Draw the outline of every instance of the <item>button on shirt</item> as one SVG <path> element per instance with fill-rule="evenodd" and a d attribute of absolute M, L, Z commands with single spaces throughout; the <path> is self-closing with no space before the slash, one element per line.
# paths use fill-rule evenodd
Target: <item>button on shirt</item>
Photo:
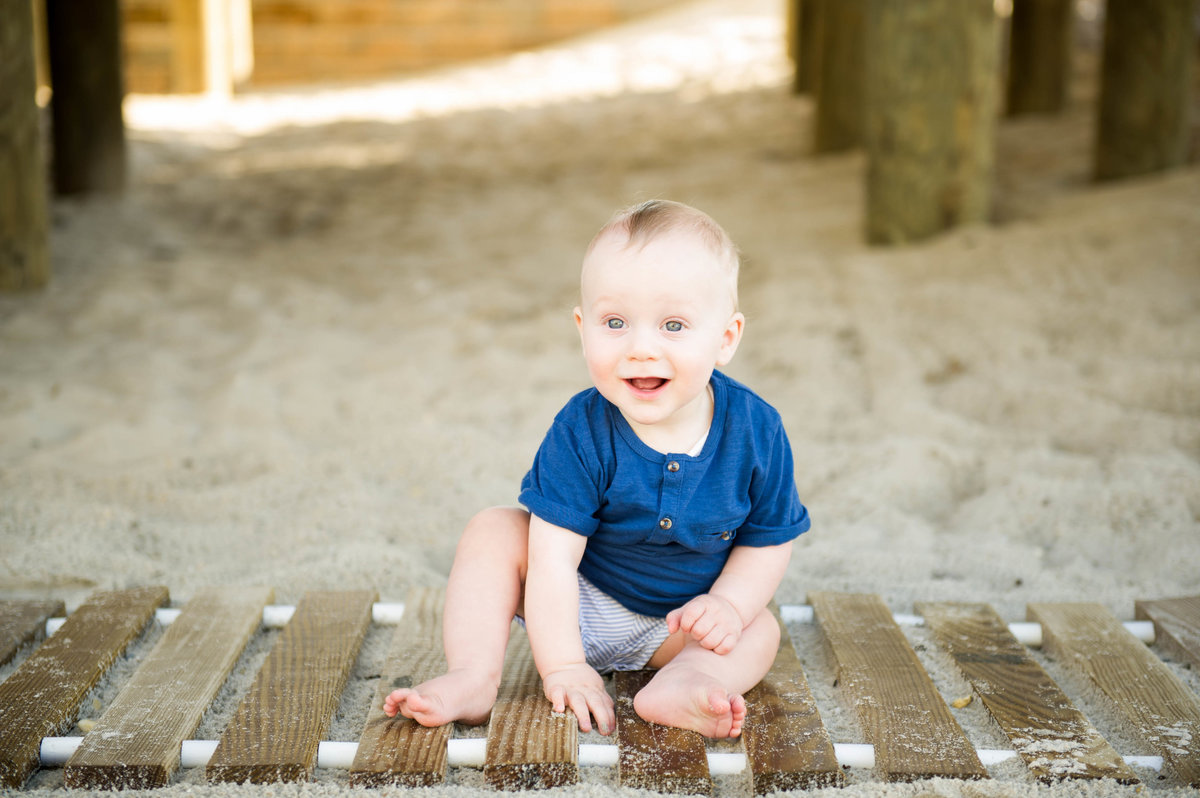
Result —
<path fill-rule="evenodd" d="M 788 542 L 809 528 L 809 518 L 795 491 L 792 452 L 777 411 L 750 390 L 717 371 L 712 376 L 714 415 L 708 438 L 698 455 L 658 453 L 639 440 L 622 415 L 593 388 L 574 396 L 557 416 L 522 483 L 521 503 L 544 520 L 590 538 L 578 570 L 599 588 L 635 612 L 659 617 L 709 589 L 720 573 L 734 545 L 767 546 Z"/>

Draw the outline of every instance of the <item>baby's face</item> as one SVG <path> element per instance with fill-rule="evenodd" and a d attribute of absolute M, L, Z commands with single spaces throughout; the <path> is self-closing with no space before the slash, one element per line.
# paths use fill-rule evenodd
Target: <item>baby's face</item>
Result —
<path fill-rule="evenodd" d="M 740 340 L 744 319 L 734 308 L 732 277 L 723 262 L 694 235 L 672 231 L 641 247 L 627 247 L 623 234 L 613 233 L 598 241 L 584 262 L 581 280 L 581 305 L 575 312 L 589 373 L 600 394 L 617 406 L 643 440 L 672 441 L 672 451 L 685 451 L 695 440 L 686 440 L 697 427 L 702 435 L 710 418 L 707 388 L 713 369 L 730 361 Z"/>

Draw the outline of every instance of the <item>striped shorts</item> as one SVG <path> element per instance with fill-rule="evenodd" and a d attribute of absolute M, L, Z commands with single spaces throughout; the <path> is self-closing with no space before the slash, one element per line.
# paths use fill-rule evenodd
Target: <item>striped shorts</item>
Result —
<path fill-rule="evenodd" d="M 579 593 L 579 625 L 587 663 L 601 673 L 642 669 L 669 635 L 665 618 L 642 615 L 628 609 L 602 591 L 582 575 L 578 573 Z"/>

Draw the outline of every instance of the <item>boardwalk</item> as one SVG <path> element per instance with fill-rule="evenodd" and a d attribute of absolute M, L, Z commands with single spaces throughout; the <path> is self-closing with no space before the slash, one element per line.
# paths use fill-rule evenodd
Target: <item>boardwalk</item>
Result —
<path fill-rule="evenodd" d="M 413 591 L 394 629 L 371 623 L 373 593 L 358 591 L 312 593 L 291 612 L 218 743 L 187 740 L 261 615 L 269 592 L 208 590 L 185 606 L 96 724 L 102 737 L 73 740 L 54 737 L 70 727 L 86 692 L 168 595 L 165 588 L 97 594 L 0 682 L 0 726 L 4 736 L 3 786 L 20 790 L 37 768 L 65 764 L 66 785 L 125 788 L 167 786 L 176 770 L 200 767 L 210 781 L 310 781 L 316 768 L 344 768 L 347 779 L 364 786 L 438 784 L 454 766 L 481 766 L 488 782 L 501 791 L 578 784 L 590 766 L 613 765 L 620 784 L 666 792 L 713 794 L 715 772 L 747 772 L 749 789 L 758 792 L 842 783 L 842 766 L 864 766 L 862 742 L 879 779 L 913 781 L 935 776 L 972 780 L 993 779 L 984 762 L 996 760 L 997 751 L 981 751 L 956 720 L 953 697 L 940 695 L 922 660 L 879 595 L 814 593 L 812 607 L 837 684 L 835 701 L 855 707 L 860 740 L 832 740 L 787 634 L 771 674 L 748 696 L 751 718 L 745 740 L 716 744 L 691 733 L 645 724 L 632 711 L 632 696 L 651 673 L 622 674 L 613 680 L 620 729 L 611 741 L 581 744 L 570 716 L 555 716 L 542 695 L 523 632 L 515 630 L 501 694 L 484 739 L 451 739 L 450 729 L 424 730 L 405 720 L 381 721 L 377 708 L 388 686 L 422 679 L 440 668 L 436 643 L 441 591 Z M 1134 785 L 1150 775 L 1180 785 L 1200 786 L 1200 752 L 1186 740 L 1200 738 L 1200 697 L 1150 648 L 1100 605 L 1041 603 L 1028 608 L 1062 665 L 1095 683 L 1112 709 L 1125 717 L 1154 756 L 1129 766 L 986 604 L 918 604 L 940 646 L 969 680 L 1028 768 L 1030 778 L 1048 782 L 1102 777 Z M 385 633 L 393 640 L 380 672 L 359 677 L 374 686 L 374 705 L 358 722 L 359 740 L 329 741 L 326 733 L 369 628 Z M 81 674 L 74 691 L 47 705 L 39 676 L 69 666 Z M 1174 628 L 1196 625 L 1194 597 L 1139 605 L 1144 614 L 1166 605 Z M 11 602 L 0 606 L 14 618 L 26 618 L 42 609 Z M 1154 681 L 1147 689 L 1130 688 L 1126 673 L 1144 673 Z M 1162 765 L 1161 775 L 1144 767 L 1147 761 Z M 73 750 L 55 755 L 53 744 Z"/>

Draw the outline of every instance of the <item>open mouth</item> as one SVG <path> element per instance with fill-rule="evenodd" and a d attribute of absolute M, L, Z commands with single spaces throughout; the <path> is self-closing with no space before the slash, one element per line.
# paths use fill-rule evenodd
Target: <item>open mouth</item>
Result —
<path fill-rule="evenodd" d="M 643 377 L 641 378 L 635 378 L 627 379 L 626 383 L 630 385 L 635 391 L 642 392 L 653 392 L 664 386 L 669 380 L 659 377 Z"/>

